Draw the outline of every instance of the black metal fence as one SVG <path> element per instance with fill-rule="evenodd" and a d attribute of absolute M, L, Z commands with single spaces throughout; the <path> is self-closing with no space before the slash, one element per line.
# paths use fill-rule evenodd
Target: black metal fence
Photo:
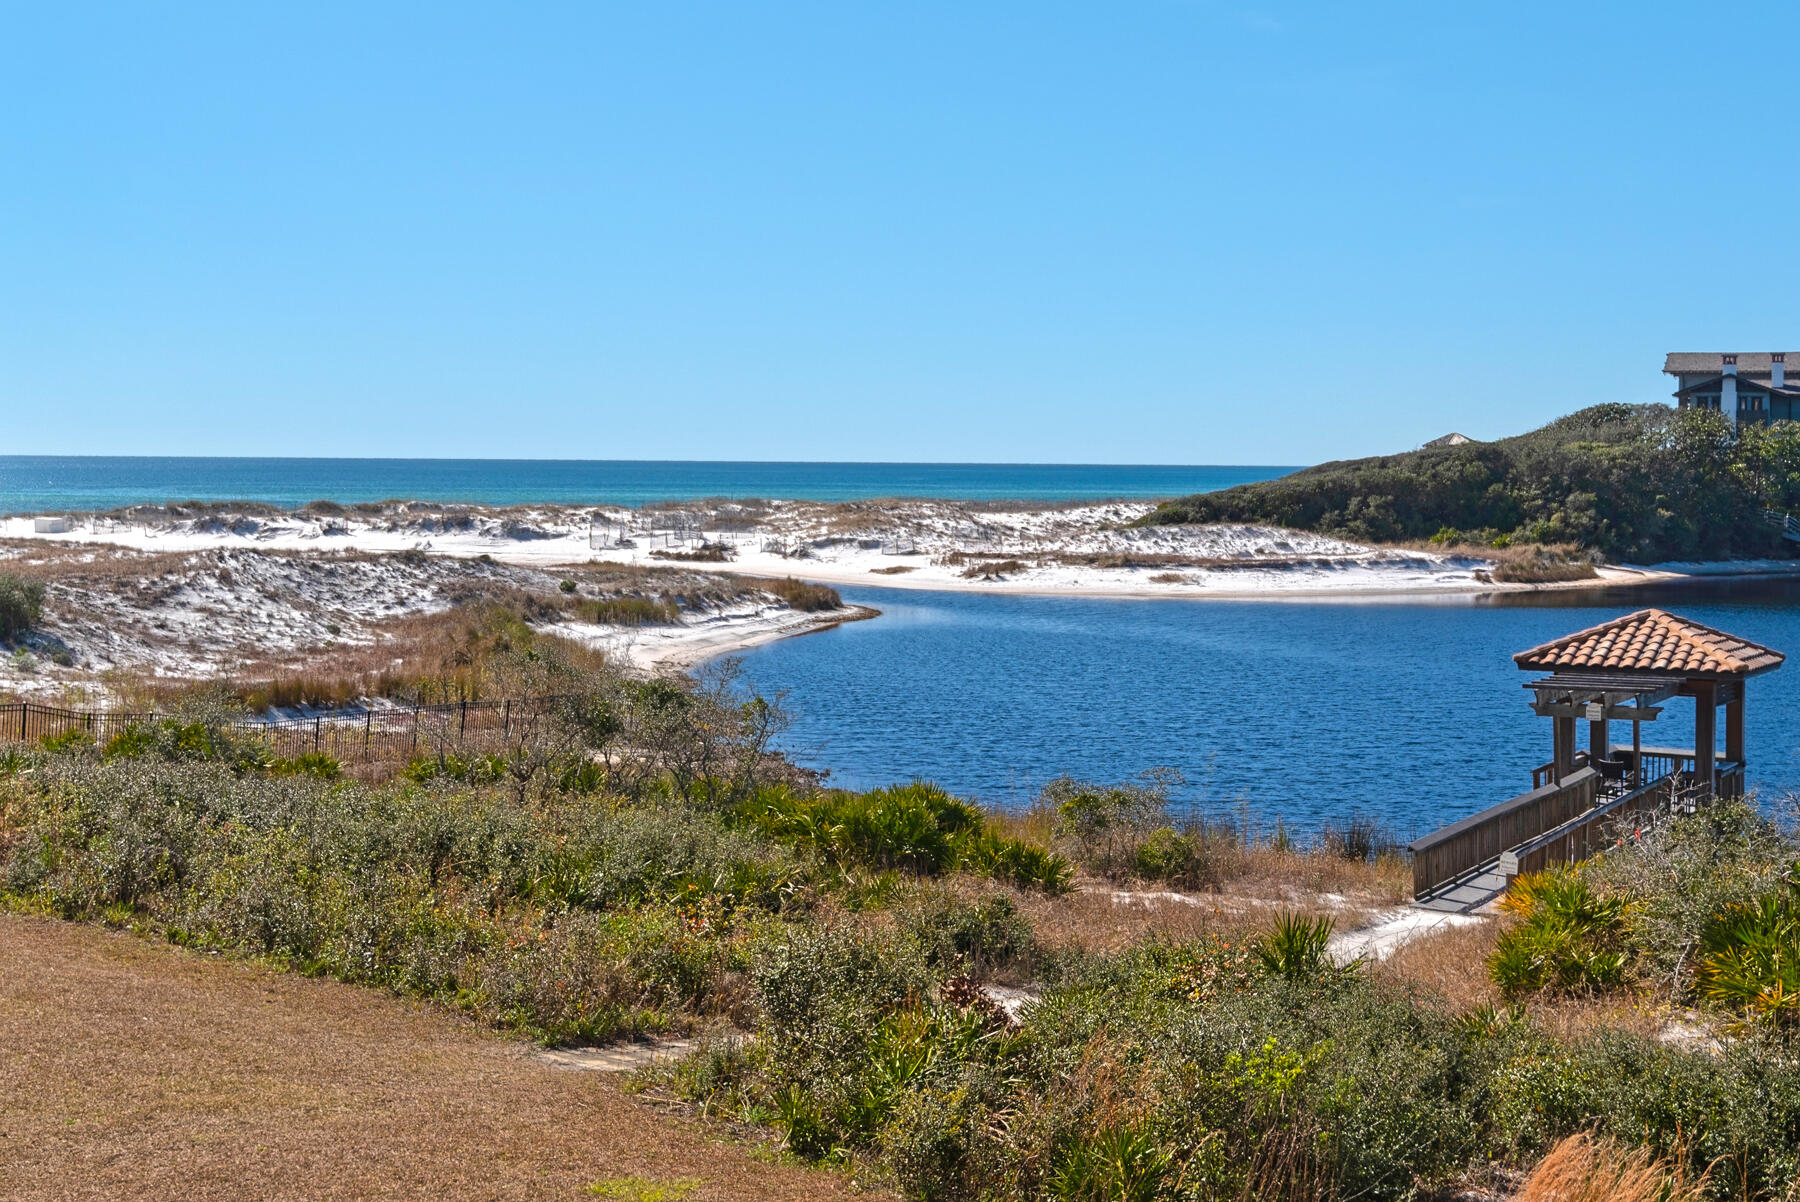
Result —
<path fill-rule="evenodd" d="M 308 753 L 324 753 L 340 760 L 405 758 L 464 745 L 493 745 L 524 737 L 561 698 L 535 698 L 387 706 L 339 710 L 307 716 L 232 719 L 228 727 L 266 739 L 273 754 L 289 758 Z M 22 702 L 0 703 L 0 741 L 34 742 L 79 730 L 103 744 L 130 728 L 175 717 L 168 713 L 76 710 Z"/>

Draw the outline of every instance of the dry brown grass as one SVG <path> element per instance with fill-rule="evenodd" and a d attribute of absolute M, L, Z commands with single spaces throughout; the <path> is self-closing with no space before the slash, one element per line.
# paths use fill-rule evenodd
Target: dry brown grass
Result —
<path fill-rule="evenodd" d="M 906 564 L 898 564 L 878 568 L 870 569 L 870 574 L 883 575 L 895 575 L 907 573 L 917 570 L 916 565 Z"/>
<path fill-rule="evenodd" d="M 1538 1026 L 1566 1044 L 1583 1042 L 1610 1033 L 1626 1033 L 1649 1039 L 1655 1039 L 1662 1029 L 1666 1010 L 1647 997 L 1623 993 L 1590 998 L 1568 997 L 1545 997 L 1531 1006 L 1532 1017 Z"/>
<path fill-rule="evenodd" d="M 1706 1194 L 1706 1176 L 1691 1181 L 1679 1165 L 1672 1166 L 1652 1157 L 1646 1149 L 1579 1133 L 1561 1140 L 1530 1174 L 1515 1202 L 1699 1202 Z"/>
<path fill-rule="evenodd" d="M 1511 547 L 1500 553 L 1500 560 L 1490 574 L 1496 582 L 1529 584 L 1570 582 L 1597 578 L 1598 574 L 1593 557 L 1572 547 L 1534 547 L 1520 549 Z"/>
<path fill-rule="evenodd" d="M 800 612 L 818 612 L 842 608 L 843 604 L 840 594 L 830 587 L 788 577 L 754 582 L 766 591 L 779 598 L 791 608 Z"/>
<path fill-rule="evenodd" d="M 1354 905 L 1373 906 L 1396 904 L 1411 897 L 1412 883 L 1410 866 L 1398 856 L 1382 856 L 1372 861 L 1349 859 L 1318 848 L 1282 849 L 1266 842 L 1242 843 L 1223 835 L 1211 847 L 1212 861 L 1219 874 L 1218 893 L 1296 904 L 1320 903 L 1320 894 L 1335 894 Z M 1053 807 L 1036 804 L 1021 810 L 991 810 L 986 817 L 1004 835 L 1041 846 L 1056 847 L 1056 813 Z M 1168 886 L 1153 882 L 1121 882 L 1116 886 L 1160 891 Z"/>
<path fill-rule="evenodd" d="M 1503 1006 L 1504 999 L 1488 972 L 1488 960 L 1507 923 L 1500 918 L 1472 926 L 1444 927 L 1406 942 L 1372 971 L 1437 999 L 1452 1013 L 1467 1013 L 1481 1006 Z M 1615 994 L 1592 998 L 1544 997 L 1530 1004 L 1532 1020 L 1540 1028 L 1564 1043 L 1576 1043 L 1608 1033 L 1625 1032 L 1645 1038 L 1657 1038 L 1667 1016 L 1647 999 L 1631 994 Z"/>
<path fill-rule="evenodd" d="M 1596 563 L 1601 562 L 1595 553 L 1570 544 L 1537 545 L 1525 544 L 1500 548 L 1485 543 L 1460 541 L 1445 543 L 1411 540 L 1381 546 L 1439 554 L 1452 554 L 1489 560 L 1495 564 L 1490 574 L 1493 581 L 1508 583 L 1559 583 L 1598 578 Z"/>
<path fill-rule="evenodd" d="M 652 550 L 649 554 L 654 559 L 678 562 L 719 563 L 735 560 L 736 556 L 735 548 L 726 544 L 707 543 L 697 548 L 689 550 Z"/>
<path fill-rule="evenodd" d="M 243 662 L 223 686 L 232 699 L 257 713 L 269 707 L 343 706 L 371 696 L 429 703 L 483 699 L 494 691 L 487 666 L 506 638 L 503 619 L 516 614 L 505 608 L 474 603 L 439 613 L 392 619 L 373 625 L 373 642 L 337 645 Z M 106 677 L 107 692 L 126 710 L 169 710 L 219 687 L 219 682 L 158 677 L 141 672 L 115 671 Z M 595 672 L 605 664 L 604 654 L 594 647 L 539 632 L 532 637 L 552 647 L 570 662 Z"/>
<path fill-rule="evenodd" d="M 203 956 L 128 935 L 42 919 L 0 915 L 0 1177 L 8 1200 L 167 1198 L 194 1200 L 366 1198 L 576 1199 L 595 1181 L 634 1177 L 653 1182 L 695 1181 L 690 1200 L 848 1198 L 852 1192 L 845 1177 L 766 1162 L 720 1140 L 721 1130 L 664 1117 L 625 1097 L 606 1077 L 552 1067 L 532 1057 L 526 1046 L 487 1036 L 442 1012 L 365 989 L 278 973 L 242 961 Z"/>
<path fill-rule="evenodd" d="M 162 552 L 148 553 L 122 547 L 54 542 L 42 539 L 0 539 L 0 561 L 8 572 L 47 582 L 70 579 L 94 583 L 170 573 L 188 566 L 195 554 L 187 552 Z"/>
<path fill-rule="evenodd" d="M 1048 950 L 1077 949 L 1097 953 L 1121 950 L 1153 937 L 1176 941 L 1189 941 L 1215 935 L 1231 938 L 1249 938 L 1266 927 L 1274 912 L 1254 913 L 1230 906 L 1226 900 L 1198 898 L 1193 903 L 1150 897 L 1117 899 L 1113 888 L 1102 886 L 1053 897 L 1038 893 L 1021 893 L 1015 898 L 1020 912 L 1030 920 L 1039 943 Z"/>
<path fill-rule="evenodd" d="M 1405 943 L 1373 970 L 1435 996 L 1456 1012 L 1467 1012 L 1479 1006 L 1501 1004 L 1501 996 L 1488 974 L 1487 961 L 1503 925 L 1495 920 L 1473 926 L 1444 927 Z"/>
<path fill-rule="evenodd" d="M 1009 575 L 1014 575 L 1028 570 L 1028 565 L 1017 559 L 1008 558 L 995 561 L 981 561 L 964 568 L 960 575 L 968 579 L 1002 579 Z"/>
<path fill-rule="evenodd" d="M 1223 887 L 1231 892 L 1274 897 L 1290 896 L 1295 893 L 1335 894 L 1361 904 L 1394 904 L 1411 897 L 1412 883 L 1410 866 L 1397 856 L 1382 856 L 1372 861 L 1350 859 L 1319 850 L 1280 850 L 1266 843 L 1242 847 L 1226 874 Z"/>

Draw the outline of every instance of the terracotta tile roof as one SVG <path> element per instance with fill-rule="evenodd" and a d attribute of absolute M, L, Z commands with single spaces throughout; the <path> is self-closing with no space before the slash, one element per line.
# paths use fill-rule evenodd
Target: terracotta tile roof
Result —
<path fill-rule="evenodd" d="M 1780 667 L 1784 654 L 1658 609 L 1646 609 L 1549 642 L 1513 656 L 1519 667 L 1530 670 L 1596 669 L 1710 676 L 1746 676 Z"/>

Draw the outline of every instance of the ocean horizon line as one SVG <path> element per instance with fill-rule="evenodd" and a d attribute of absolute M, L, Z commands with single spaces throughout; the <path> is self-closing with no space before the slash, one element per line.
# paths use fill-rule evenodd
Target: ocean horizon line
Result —
<path fill-rule="evenodd" d="M 437 504 L 642 506 L 648 504 L 727 498 L 836 503 L 888 499 L 1065 503 L 1161 499 L 1189 495 L 1282 476 L 1295 468 L 1275 465 L 1161 465 L 715 460 L 460 459 L 188 456 L 2 456 L 0 460 L 0 514 L 105 511 L 140 505 L 237 502 L 296 508 L 315 501 L 354 504 L 407 500 Z"/>
<path fill-rule="evenodd" d="M 719 465 L 763 467 L 823 466 L 868 467 L 966 467 L 1190 470 L 1195 469 L 1233 469 L 1294 471 L 1308 465 L 1229 463 L 1132 462 L 1017 460 L 901 460 L 821 459 L 713 459 L 447 456 L 326 456 L 37 453 L 11 453 L 0 455 L 0 465 L 10 461 L 63 461 L 312 463 L 518 464 L 664 465 L 673 466 Z"/>

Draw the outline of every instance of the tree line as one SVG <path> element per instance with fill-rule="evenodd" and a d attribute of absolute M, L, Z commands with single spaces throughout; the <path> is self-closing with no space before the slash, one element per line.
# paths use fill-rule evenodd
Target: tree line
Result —
<path fill-rule="evenodd" d="M 1784 421 L 1735 429 L 1720 413 L 1655 405 L 1606 404 L 1586 408 L 1525 434 L 1491 442 L 1427 448 L 1400 454 L 1326 463 L 1274 480 L 1170 501 L 1143 519 L 1146 524 L 1233 522 L 1279 525 L 1369 542 L 1438 541 L 1496 546 L 1568 544 L 1628 562 L 1785 556 L 1792 553 L 1762 511 L 1800 509 L 1800 422 Z"/>

